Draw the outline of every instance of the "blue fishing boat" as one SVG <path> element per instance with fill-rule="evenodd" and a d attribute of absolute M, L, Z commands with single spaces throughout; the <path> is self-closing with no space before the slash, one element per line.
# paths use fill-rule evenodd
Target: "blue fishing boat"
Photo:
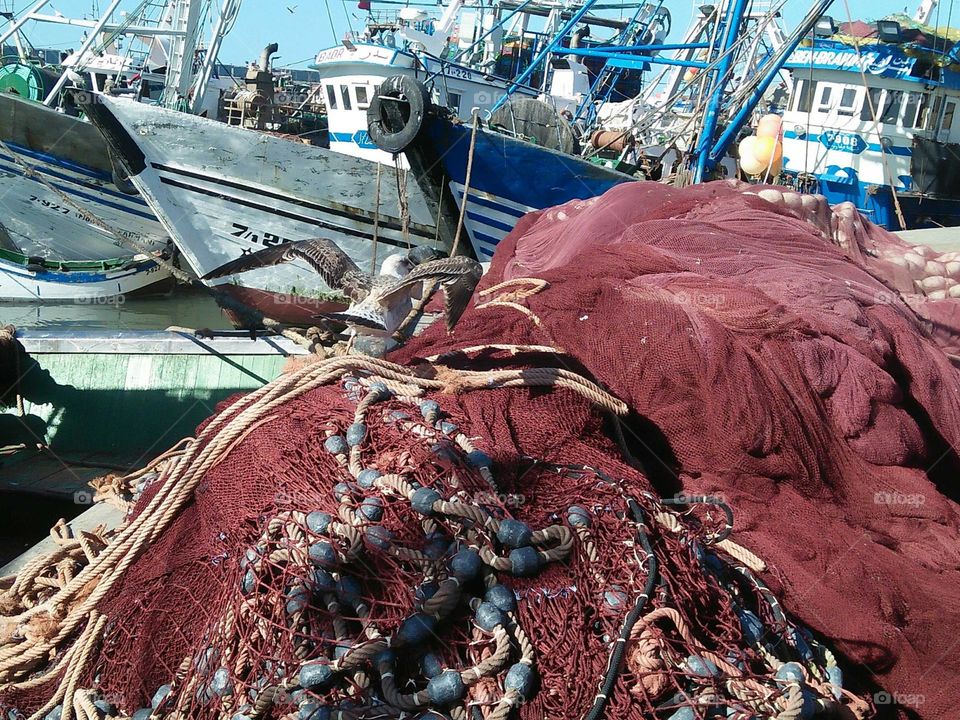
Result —
<path fill-rule="evenodd" d="M 509 92 L 484 123 L 478 116 L 471 125 L 462 124 L 446 108 L 434 106 L 421 117 L 384 110 L 389 102 L 404 104 L 408 95 L 425 94 L 425 89 L 414 90 L 408 77 L 404 83 L 383 83 L 390 91 L 381 90 L 381 103 L 367 112 L 373 138 L 386 140 L 382 148 L 396 148 L 399 136 L 413 138 L 403 149 L 424 194 L 432 193 L 441 207 L 457 207 L 477 258 L 489 261 L 499 242 L 525 213 L 573 200 L 595 197 L 617 184 L 644 178 L 636 151 L 636 137 L 629 131 L 613 132 L 608 144 L 615 152 L 602 154 L 588 144 L 586 156 L 565 151 L 552 136 L 578 130 L 562 114 L 531 110 L 530 101 L 522 98 L 513 114 Z M 651 44 L 572 49 L 548 44 L 527 71 L 554 53 L 574 53 L 579 56 L 604 58 L 611 67 L 640 69 L 653 62 L 707 73 L 710 91 L 702 97 L 702 112 L 696 132 L 685 140 L 686 151 L 677 165 L 681 170 L 677 182 L 698 182 L 723 175 L 722 162 L 787 60 L 832 1 L 820 0 L 791 34 L 777 48 L 751 65 L 753 74 L 733 92 L 729 89 L 737 62 L 735 51 L 750 53 L 749 46 L 738 35 L 746 20 L 746 2 L 730 2 L 722 13 L 710 8 L 710 17 L 716 24 L 717 45 L 705 59 L 695 60 L 661 57 L 660 50 L 680 48 L 681 54 L 708 48 L 704 42 L 676 45 Z M 535 125 L 548 129 L 531 143 L 529 128 Z M 540 115 L 532 122 L 523 122 L 532 114 Z M 520 115 L 520 122 L 512 124 L 513 115 Z M 523 73 L 516 82 L 527 80 Z"/>

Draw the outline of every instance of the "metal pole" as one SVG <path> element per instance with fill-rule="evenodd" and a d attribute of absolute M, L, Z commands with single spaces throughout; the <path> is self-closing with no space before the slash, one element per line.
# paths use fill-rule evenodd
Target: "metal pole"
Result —
<path fill-rule="evenodd" d="M 194 81 L 194 88 L 193 99 L 190 110 L 192 114 L 197 114 L 203 104 L 212 72 L 217 60 L 225 32 L 225 28 L 236 16 L 240 8 L 241 0 L 224 0 L 220 15 L 212 32 L 210 45 L 204 60 L 204 64 Z"/>
<path fill-rule="evenodd" d="M 820 0 L 818 4 L 812 8 L 805 20 L 797 29 L 794 34 L 786 43 L 771 64 L 741 108 L 732 118 L 728 126 L 714 145 L 709 154 L 711 161 L 716 161 L 721 158 L 742 124 L 752 112 L 773 80 L 777 76 L 786 60 L 793 52 L 822 15 L 832 4 L 833 0 Z"/>
<path fill-rule="evenodd" d="M 32 19 L 32 15 L 48 4 L 51 0 L 40 0 L 17 21 L 13 21 L 11 26 L 0 38 L 0 47 L 5 42 L 25 24 Z"/>
<path fill-rule="evenodd" d="M 693 175 L 693 182 L 698 183 L 702 181 L 708 166 L 708 152 L 711 146 L 712 137 L 717 127 L 724 91 L 729 80 L 727 76 L 732 68 L 732 55 L 729 51 L 734 43 L 742 21 L 746 6 L 748 0 L 734 0 L 733 4 L 728 8 L 724 33 L 720 48 L 721 61 L 714 75 L 702 130 L 698 139 L 695 153 L 696 163 Z"/>
<path fill-rule="evenodd" d="M 491 110 L 491 113 L 503 106 L 518 87 L 523 86 L 533 73 L 535 69 L 547 56 L 551 54 L 560 41 L 570 32 L 595 3 L 597 0 L 588 0 L 544 47 L 525 70 L 508 87 L 505 95 L 501 97 Z"/>
<path fill-rule="evenodd" d="M 107 24 L 107 21 L 112 15 L 123 0 L 113 0 L 108 9 L 100 19 L 95 28 L 93 28 L 77 54 L 77 58 L 81 60 L 96 40 L 100 33 Z M 68 77 L 67 71 L 64 71 L 53 88 L 45 99 L 44 104 L 51 107 L 67 81 Z"/>

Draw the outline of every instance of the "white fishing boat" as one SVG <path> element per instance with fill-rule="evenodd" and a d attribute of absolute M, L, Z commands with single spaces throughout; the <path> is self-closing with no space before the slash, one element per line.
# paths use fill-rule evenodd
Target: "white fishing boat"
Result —
<path fill-rule="evenodd" d="M 812 45 L 795 50 L 787 66 L 793 74 L 795 90 L 783 117 L 784 170 L 797 189 L 824 194 L 831 203 L 852 202 L 873 222 L 894 230 L 960 225 L 960 161 L 958 157 L 960 122 L 955 118 L 960 101 L 960 46 L 956 29 L 942 26 L 936 0 L 924 0 L 913 18 L 900 14 L 869 24 L 861 22 L 836 23 L 830 16 L 821 19 Z"/>
<path fill-rule="evenodd" d="M 395 169 L 281 137 L 122 99 L 103 96 L 85 109 L 92 121 L 103 133 L 112 151 L 176 243 L 193 270 L 201 276 L 246 253 L 285 242 L 323 236 L 333 240 L 364 268 L 392 253 L 417 245 L 437 245 L 436 219 L 414 183 L 404 192 L 406 217 L 398 209 L 398 187 Z M 300 323 L 312 321 L 314 314 L 328 308 L 329 289 L 310 267 L 298 261 L 244 273 L 241 285 L 223 279 L 220 286 L 239 300 L 278 320 Z"/>
<path fill-rule="evenodd" d="M 87 32 L 80 49 L 66 57 L 57 69 L 37 66 L 26 52 L 0 67 L 0 174 L 3 178 L 3 191 L 0 195 L 0 218 L 17 250 L 23 254 L 55 260 L 105 260 L 163 249 L 168 241 L 166 232 L 134 187 L 119 174 L 98 132 L 82 119 L 67 90 L 71 88 L 94 94 L 116 87 L 143 102 L 159 102 L 194 112 L 215 110 L 218 99 L 206 94 L 219 45 L 234 19 L 240 0 L 225 0 L 218 16 L 211 0 L 152 0 L 139 3 L 135 12 L 119 13 L 120 0 L 113 0 L 99 20 L 83 20 L 42 12 L 48 1 L 40 0 L 0 30 L 0 45 L 11 38 L 22 48 L 24 27 L 39 23 L 78 26 Z M 202 51 L 201 38 L 206 24 L 212 24 L 210 46 Z"/>
<path fill-rule="evenodd" d="M 166 293 L 173 288 L 173 280 L 168 272 L 152 258 L 145 256 L 99 261 L 50 261 L 0 249 L 0 302 L 22 302 L 100 304 L 124 301 L 126 297 Z"/>
<path fill-rule="evenodd" d="M 341 45 L 321 50 L 310 67 L 318 72 L 328 115 L 330 148 L 342 153 L 390 164 L 397 151 L 383 151 L 383 140 L 369 135 L 366 111 L 376 102 L 382 82 L 389 77 L 404 77 L 430 84 L 433 103 L 467 122 L 476 108 L 486 117 L 510 94 L 520 98 L 538 98 L 556 111 L 574 111 L 589 95 L 598 75 L 581 59 L 566 55 L 560 39 L 571 48 L 598 43 L 590 35 L 600 30 L 614 34 L 609 42 L 628 43 L 644 35 L 653 17 L 668 18 L 670 14 L 657 3 L 625 3 L 617 6 L 627 15 L 620 19 L 589 13 L 593 2 L 517 1 L 497 0 L 488 5 L 452 0 L 437 19 L 421 8 L 405 7 L 394 13 L 371 13 L 363 33 L 350 33 Z M 638 86 L 640 72 L 621 71 L 608 89 Z M 553 58 L 549 63 L 536 62 L 544 51 Z M 649 39 L 659 38 L 655 31 Z"/>

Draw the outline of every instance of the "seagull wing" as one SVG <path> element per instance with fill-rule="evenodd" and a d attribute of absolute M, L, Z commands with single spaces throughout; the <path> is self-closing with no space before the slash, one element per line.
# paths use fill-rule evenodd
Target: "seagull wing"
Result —
<path fill-rule="evenodd" d="M 348 255 L 330 240 L 323 238 L 312 239 L 281 244 L 239 257 L 219 267 L 202 277 L 205 280 L 241 273 L 257 268 L 275 265 L 298 259 L 306 261 L 322 278 L 329 287 L 340 290 L 353 299 L 359 301 L 369 293 L 372 278 L 369 274 L 362 272 Z"/>
<path fill-rule="evenodd" d="M 401 292 L 410 292 L 415 286 L 429 280 L 438 280 L 442 287 L 445 295 L 444 311 L 446 316 L 447 330 L 451 331 L 465 310 L 482 275 L 482 266 L 476 260 L 460 256 L 426 262 L 416 266 L 409 274 L 395 284 L 380 297 L 381 304 L 389 303 L 391 297 Z"/>

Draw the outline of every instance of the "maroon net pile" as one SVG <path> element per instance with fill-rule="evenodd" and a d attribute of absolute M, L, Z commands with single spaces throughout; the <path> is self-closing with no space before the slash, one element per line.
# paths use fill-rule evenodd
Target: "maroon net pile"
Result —
<path fill-rule="evenodd" d="M 54 639 L 63 623 L 40 627 L 33 621 L 66 613 L 54 600 L 0 598 L 3 615 L 26 619 L 0 641 L 0 701 L 6 710 L 121 716 L 359 718 L 753 718 L 867 717 L 872 709 L 842 688 L 842 675 L 828 646 L 840 649 L 871 688 L 885 687 L 907 712 L 940 719 L 960 701 L 957 660 L 949 651 L 960 612 L 954 442 L 960 416 L 956 372 L 911 310 L 883 282 L 791 213 L 722 183 L 679 191 L 654 184 L 632 184 L 597 199 L 528 216 L 502 245 L 489 275 L 453 337 L 437 326 L 391 358 L 404 365 L 334 358 L 292 372 L 263 391 L 221 409 L 183 453 L 170 458 L 146 484 L 133 521 L 141 537 L 99 600 L 92 579 L 71 602 L 93 597 L 98 614 L 71 631 L 84 649 L 73 656 L 27 652 L 15 668 L 9 651 L 20 638 Z"/>
<path fill-rule="evenodd" d="M 960 621 L 960 526 L 957 446 L 960 434 L 960 389 L 957 371 L 937 345 L 953 350 L 958 342 L 957 300 L 922 297 L 896 257 L 911 249 L 882 229 L 860 222 L 858 241 L 841 250 L 791 212 L 722 182 L 679 191 L 655 184 L 623 185 L 596 199 L 527 216 L 501 246 L 483 286 L 529 276 L 547 279 L 552 287 L 523 301 L 541 323 L 512 308 L 494 306 L 469 316 L 450 340 L 436 329 L 403 352 L 405 359 L 477 343 L 493 335 L 506 341 L 557 346 L 638 414 L 628 441 L 660 494 L 711 493 L 723 496 L 736 512 L 738 537 L 775 569 L 769 578 L 788 609 L 824 635 L 881 688 L 880 702 L 901 700 L 901 712 L 932 718 L 950 718 L 960 704 L 960 664 L 954 645 Z"/>

